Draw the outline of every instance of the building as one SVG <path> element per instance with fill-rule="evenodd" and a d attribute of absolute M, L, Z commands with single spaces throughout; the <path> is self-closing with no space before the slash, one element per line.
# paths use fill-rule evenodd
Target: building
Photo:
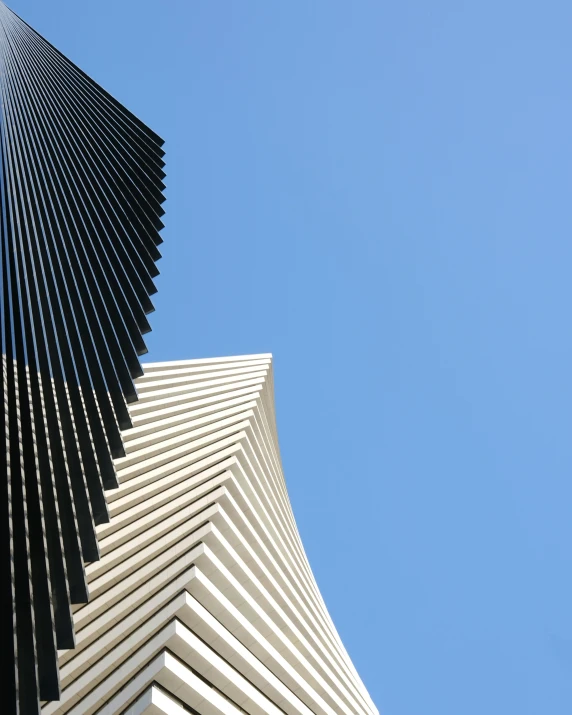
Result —
<path fill-rule="evenodd" d="M 342 645 L 320 595 L 298 535 L 281 468 L 274 414 L 271 359 L 268 355 L 141 365 L 159 251 L 164 179 L 162 140 L 0 2 L 1 277 L 3 418 L 5 435 L 2 493 L 3 693 L 8 713 L 264 713 L 377 713 Z"/>
<path fill-rule="evenodd" d="M 108 494 L 110 521 L 97 527 L 102 559 L 86 566 L 91 602 L 75 609 L 76 649 L 60 652 L 62 699 L 44 707 L 44 713 L 123 713 L 188 713 L 373 713 L 377 712 L 352 665 L 330 619 L 308 564 L 292 513 L 281 468 L 274 413 L 272 366 L 269 354 L 229 358 L 148 364 L 136 382 L 140 400 L 129 407 L 134 427 L 124 433 L 126 457 L 116 460 L 119 488 Z"/>

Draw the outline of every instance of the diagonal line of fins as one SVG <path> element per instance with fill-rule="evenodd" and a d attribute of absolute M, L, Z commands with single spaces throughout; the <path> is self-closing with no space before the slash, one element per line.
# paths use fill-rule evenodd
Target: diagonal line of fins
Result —
<path fill-rule="evenodd" d="M 163 141 L 10 10 L 0 2 L 0 291 L 4 444 L 2 454 L 1 553 L 3 691 L 8 712 L 37 714 L 39 700 L 56 700 L 60 694 L 57 649 L 74 647 L 72 607 L 89 599 L 84 565 L 100 559 L 96 528 L 110 520 L 104 490 L 118 486 L 113 460 L 124 453 L 121 431 L 132 424 L 127 405 L 138 398 L 134 380 L 142 374 L 139 358 L 146 350 L 142 335 L 148 331 L 159 249 L 164 183 Z"/>

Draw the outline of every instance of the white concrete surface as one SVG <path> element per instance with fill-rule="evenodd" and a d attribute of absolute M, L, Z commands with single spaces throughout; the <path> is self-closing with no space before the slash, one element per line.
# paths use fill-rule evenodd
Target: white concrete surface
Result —
<path fill-rule="evenodd" d="M 43 705 L 42 713 L 168 714 L 181 715 L 191 708 L 200 713 L 264 713 L 296 715 L 375 715 L 377 711 L 342 645 L 314 579 L 297 530 L 282 471 L 275 423 L 271 355 L 252 356 L 144 364 L 145 374 L 136 381 L 140 400 L 129 407 L 135 426 L 124 433 L 126 457 L 116 460 L 120 488 L 107 494 L 111 520 L 97 528 L 102 559 L 86 567 L 91 601 L 74 609 L 77 648 L 60 652 L 62 700 Z"/>

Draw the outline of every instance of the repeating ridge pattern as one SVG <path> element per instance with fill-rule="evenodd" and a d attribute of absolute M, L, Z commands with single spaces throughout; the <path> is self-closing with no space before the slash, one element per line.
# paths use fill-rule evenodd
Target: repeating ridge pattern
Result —
<path fill-rule="evenodd" d="M 142 373 L 138 356 L 146 351 L 142 336 L 147 330 L 158 260 L 164 184 L 162 140 L 0 2 L 0 277 L 3 419 L 6 449 L 0 450 L 3 477 L 0 497 L 3 676 L 3 703 L 8 712 L 38 713 L 39 701 L 59 698 L 57 650 L 75 645 L 71 605 L 88 601 L 84 564 L 100 558 L 95 527 L 110 521 L 103 489 L 118 487 L 112 458 L 124 454 L 120 430 L 132 425 L 127 405 L 138 397 L 133 380 Z"/>
<path fill-rule="evenodd" d="M 109 493 L 110 522 L 96 527 L 102 558 L 86 568 L 91 602 L 74 610 L 77 648 L 60 652 L 62 695 L 60 702 L 45 703 L 42 712 L 47 715 L 194 713 L 320 715 L 374 715 L 377 711 L 343 647 L 317 587 L 297 531 L 282 471 L 275 423 L 271 355 L 252 356 L 148 364 L 136 382 L 140 400 L 129 408 L 134 427 L 124 433 L 126 456 L 116 460 L 119 488 Z"/>

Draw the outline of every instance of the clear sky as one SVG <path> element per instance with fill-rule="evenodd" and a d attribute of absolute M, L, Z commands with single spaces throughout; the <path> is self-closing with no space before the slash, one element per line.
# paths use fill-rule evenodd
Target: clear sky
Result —
<path fill-rule="evenodd" d="M 355 664 L 382 714 L 394 715 L 571 715 L 572 701 L 572 3 L 568 0 L 401 1 L 203 0 L 7 0 L 11 7 L 166 139 L 168 199 L 161 272 L 148 344 L 152 361 L 272 351 L 274 355 L 278 426 L 287 481 L 302 538 L 326 603 Z"/>

